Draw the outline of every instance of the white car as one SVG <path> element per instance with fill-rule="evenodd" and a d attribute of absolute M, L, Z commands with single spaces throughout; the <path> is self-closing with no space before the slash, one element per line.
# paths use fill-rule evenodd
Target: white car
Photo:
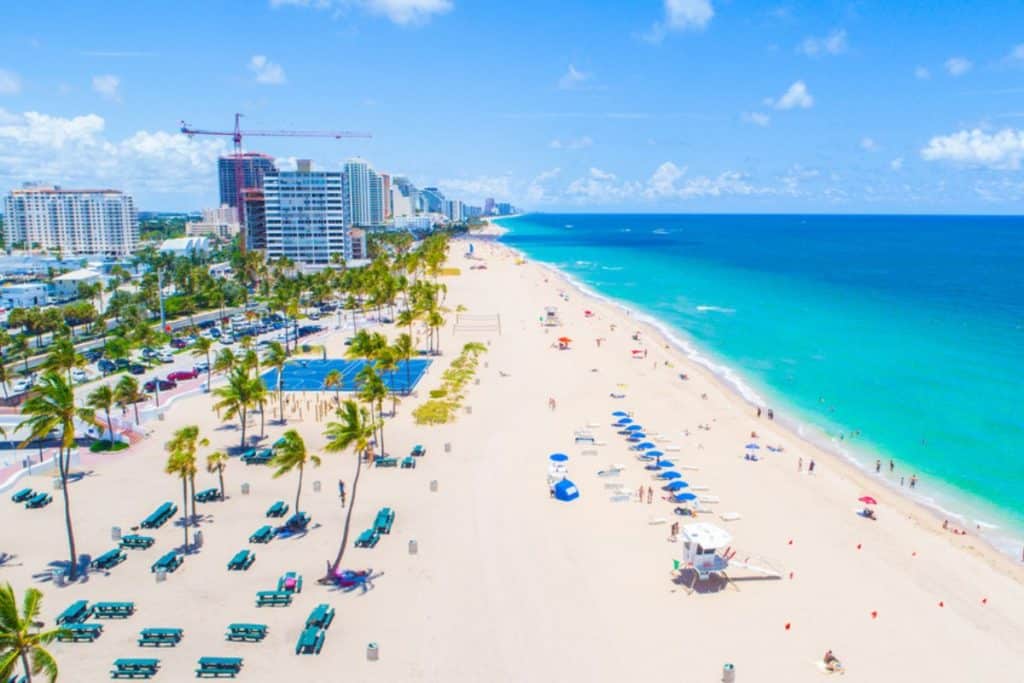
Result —
<path fill-rule="evenodd" d="M 172 352 L 165 349 L 163 349 L 158 352 L 157 357 L 162 363 L 169 363 L 174 361 L 174 356 Z"/>
<path fill-rule="evenodd" d="M 89 378 L 87 373 L 83 369 L 77 368 L 71 369 L 71 377 L 73 382 L 80 383 L 88 381 Z"/>

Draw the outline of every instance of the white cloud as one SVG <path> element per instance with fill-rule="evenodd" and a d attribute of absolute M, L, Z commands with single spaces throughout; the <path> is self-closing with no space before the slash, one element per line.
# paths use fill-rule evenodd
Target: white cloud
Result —
<path fill-rule="evenodd" d="M 770 115 L 760 112 L 746 112 L 742 114 L 741 118 L 743 122 L 763 127 L 770 125 Z"/>
<path fill-rule="evenodd" d="M 592 74 L 580 71 L 570 64 L 565 74 L 558 80 L 558 87 L 564 90 L 575 89 L 580 87 L 592 78 Z"/>
<path fill-rule="evenodd" d="M 964 75 L 971 69 L 973 65 L 971 61 L 962 57 L 952 57 L 943 64 L 950 76 L 957 77 Z"/>
<path fill-rule="evenodd" d="M 837 55 L 841 54 L 847 51 L 847 34 L 845 30 L 841 29 L 837 29 L 823 37 L 808 37 L 804 39 L 798 47 L 797 51 L 808 56 Z"/>
<path fill-rule="evenodd" d="M 108 74 L 103 75 L 97 75 L 92 77 L 92 89 L 106 99 L 117 102 L 121 101 L 119 89 L 120 85 L 120 78 L 114 75 Z"/>
<path fill-rule="evenodd" d="M 1006 62 L 1017 65 L 1024 65 L 1024 43 L 1015 45 L 1004 59 Z"/>
<path fill-rule="evenodd" d="M 1018 170 L 1024 157 L 1024 130 L 1005 129 L 993 134 L 975 128 L 971 130 L 962 130 L 949 135 L 933 137 L 921 151 L 922 158 L 928 161 L 948 161 L 968 165 L 1007 170 Z"/>
<path fill-rule="evenodd" d="M 263 55 L 255 55 L 251 57 L 248 67 L 255 75 L 256 82 L 261 84 L 274 85 L 280 85 L 286 83 L 286 77 L 283 68 L 278 64 L 269 61 L 267 57 Z"/>
<path fill-rule="evenodd" d="M 36 112 L 10 113 L 0 110 L 0 177 L 12 185 L 31 179 L 73 186 L 112 186 L 134 191 L 139 189 L 171 193 L 191 193 L 207 191 L 215 174 L 217 156 L 227 150 L 222 140 L 192 139 L 180 134 L 163 131 L 139 131 L 122 140 L 112 140 L 105 136 L 105 119 L 95 114 L 64 118 Z"/>
<path fill-rule="evenodd" d="M 616 202 L 628 197 L 634 196 L 642 189 L 639 183 L 631 182 L 620 183 L 615 174 L 591 166 L 586 176 L 574 180 L 566 187 L 566 195 L 578 203 L 591 203 L 604 204 Z"/>
<path fill-rule="evenodd" d="M 920 80 L 926 80 L 930 79 L 931 75 L 929 69 L 923 66 L 919 66 L 915 68 L 914 73 L 915 77 Z"/>
<path fill-rule="evenodd" d="M 654 172 L 647 182 L 643 193 L 644 197 L 651 199 L 688 199 L 700 197 L 716 197 L 724 195 L 752 195 L 767 192 L 762 188 L 756 188 L 748 182 L 744 174 L 734 171 L 726 171 L 714 177 L 700 176 L 684 179 L 687 172 L 686 167 L 680 167 L 671 162 L 664 162 Z"/>
<path fill-rule="evenodd" d="M 902 170 L 904 159 L 901 157 L 897 157 L 890 161 L 890 168 L 894 171 L 898 171 Z"/>
<path fill-rule="evenodd" d="M 869 137 L 863 137 L 859 143 L 862 150 L 869 151 L 869 152 L 878 150 L 879 146 L 873 138 Z"/>
<path fill-rule="evenodd" d="M 425 23 L 435 15 L 440 15 L 451 11 L 454 7 L 452 0 L 270 0 L 270 6 L 275 7 L 290 6 L 329 10 L 339 13 L 354 6 L 372 14 L 383 16 L 397 24 L 405 26 Z"/>
<path fill-rule="evenodd" d="M 554 200 L 556 197 L 550 193 L 548 186 L 550 182 L 560 175 L 561 170 L 557 167 L 540 172 L 529 184 L 525 193 L 525 198 L 529 203 L 538 204 Z"/>
<path fill-rule="evenodd" d="M 18 74 L 9 70 L 0 68 L 0 95 L 9 95 L 18 94 L 21 90 L 21 80 Z"/>
<path fill-rule="evenodd" d="M 812 107 L 814 102 L 813 96 L 809 92 L 805 83 L 801 80 L 793 83 L 782 96 L 775 100 L 769 99 L 765 101 L 780 110 L 786 110 L 796 108 L 801 108 L 806 109 Z"/>
<path fill-rule="evenodd" d="M 552 149 L 562 149 L 575 150 L 588 148 L 592 146 L 593 140 L 588 136 L 583 136 L 583 137 L 565 140 L 555 139 L 550 142 L 549 145 Z"/>
<path fill-rule="evenodd" d="M 655 23 L 644 37 L 647 41 L 656 43 L 662 41 L 669 31 L 678 30 L 701 30 L 707 27 L 714 16 L 714 9 L 710 0 L 664 0 L 664 17 L 662 21 Z"/>
<path fill-rule="evenodd" d="M 439 181 L 438 185 L 446 195 L 459 198 L 465 201 L 480 202 L 484 199 L 490 197 L 498 198 L 511 196 L 511 184 L 509 176 L 480 176 L 473 178 L 444 179 Z"/>

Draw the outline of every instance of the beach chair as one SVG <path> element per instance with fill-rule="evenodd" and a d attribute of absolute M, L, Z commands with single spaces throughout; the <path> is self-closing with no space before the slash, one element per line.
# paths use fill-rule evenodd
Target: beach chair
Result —
<path fill-rule="evenodd" d="M 91 614 L 93 618 L 105 618 L 109 619 L 120 618 L 126 618 L 134 614 L 135 606 L 133 602 L 100 602 L 92 605 L 91 610 Z"/>
<path fill-rule="evenodd" d="M 160 647 L 165 646 L 174 647 L 180 642 L 183 636 L 183 629 L 179 628 L 145 628 L 140 632 L 140 636 L 138 640 L 138 646 L 143 647 L 147 646 Z"/>
<path fill-rule="evenodd" d="M 183 563 L 183 558 L 174 551 L 170 551 L 159 558 L 151 567 L 151 572 L 163 571 L 168 573 L 172 573 Z"/>
<path fill-rule="evenodd" d="M 308 627 L 301 633 L 297 642 L 295 651 L 296 655 L 305 654 L 319 654 L 322 648 L 325 636 L 323 630 L 315 627 Z"/>
<path fill-rule="evenodd" d="M 396 458 L 383 457 L 376 459 L 374 463 L 375 467 L 395 467 L 398 465 L 398 461 Z"/>
<path fill-rule="evenodd" d="M 239 550 L 229 562 L 227 566 L 228 570 L 235 571 L 246 571 L 251 567 L 255 560 L 255 553 L 250 552 L 248 549 Z"/>
<path fill-rule="evenodd" d="M 235 678 L 240 672 L 243 664 L 242 658 L 213 657 L 201 657 L 198 662 L 198 667 L 196 670 L 196 677 L 212 677 L 216 678 L 225 677 Z"/>
<path fill-rule="evenodd" d="M 283 517 L 289 511 L 289 506 L 284 501 L 278 500 L 266 511 L 266 517 L 275 518 Z"/>
<path fill-rule="evenodd" d="M 133 659 L 118 659 L 113 663 L 114 668 L 111 672 L 111 677 L 116 679 L 125 678 L 142 678 L 147 679 L 153 677 L 159 669 L 160 663 L 158 659 Z"/>
<path fill-rule="evenodd" d="M 327 629 L 332 622 L 335 615 L 335 609 L 326 604 L 322 603 L 317 606 L 309 615 L 305 623 L 305 628 L 312 628 Z"/>
<path fill-rule="evenodd" d="M 84 600 L 78 600 L 72 604 L 57 616 L 56 621 L 57 625 L 66 625 L 75 624 L 83 622 L 89 617 L 90 613 L 88 602 Z"/>
<path fill-rule="evenodd" d="M 120 548 L 115 548 L 101 555 L 93 560 L 90 564 L 91 569 L 106 570 L 112 569 L 125 560 L 127 556 Z"/>
<path fill-rule="evenodd" d="M 136 549 L 147 549 L 153 545 L 156 540 L 152 537 L 134 534 L 130 534 L 122 537 L 120 544 L 121 548 Z"/>
<path fill-rule="evenodd" d="M 229 624 L 225 638 L 230 641 L 243 642 L 260 642 L 267 636 L 267 626 L 263 624 L 237 623 Z"/>
<path fill-rule="evenodd" d="M 249 541 L 253 543 L 258 543 L 265 544 L 270 542 L 274 537 L 275 531 L 270 525 L 266 525 L 260 528 L 249 537 Z"/>
<path fill-rule="evenodd" d="M 376 534 L 390 534 L 394 522 L 395 514 L 391 508 L 386 507 L 379 510 L 375 520 L 373 529 Z"/>
<path fill-rule="evenodd" d="M 36 509 L 44 507 L 52 501 L 52 496 L 47 493 L 39 493 L 36 494 L 25 502 L 25 507 L 31 509 Z"/>
<path fill-rule="evenodd" d="M 418 444 L 413 447 L 409 455 L 416 457 L 421 457 L 426 455 L 426 449 L 422 445 Z"/>
<path fill-rule="evenodd" d="M 30 499 L 36 495 L 34 491 L 30 488 L 23 488 L 11 496 L 12 502 L 17 503 L 21 503 L 25 502 Z"/>
<path fill-rule="evenodd" d="M 304 531 L 308 526 L 311 520 L 308 514 L 303 512 L 295 512 L 285 523 L 284 528 L 289 531 L 295 532 L 300 531 Z"/>
<path fill-rule="evenodd" d="M 84 624 L 78 623 L 66 624 L 58 636 L 58 640 L 65 642 L 93 642 L 102 634 L 103 628 L 102 624 L 92 623 Z"/>
<path fill-rule="evenodd" d="M 301 593 L 302 589 L 302 576 L 296 572 L 290 571 L 280 577 L 277 586 L 278 586 L 277 591 L 285 591 L 293 593 Z"/>
<path fill-rule="evenodd" d="M 205 503 L 220 500 L 221 497 L 219 489 L 215 488 L 209 488 L 196 494 L 196 501 L 198 502 Z"/>
<path fill-rule="evenodd" d="M 379 540 L 379 536 L 374 529 L 368 529 L 362 532 L 355 542 L 355 547 L 364 548 L 373 548 Z"/>
<path fill-rule="evenodd" d="M 288 591 L 257 591 L 256 607 L 275 606 L 290 606 L 292 602 L 292 593 Z"/>
<path fill-rule="evenodd" d="M 416 467 L 416 462 L 415 458 L 411 456 L 407 456 L 401 460 L 401 469 L 412 469 Z"/>

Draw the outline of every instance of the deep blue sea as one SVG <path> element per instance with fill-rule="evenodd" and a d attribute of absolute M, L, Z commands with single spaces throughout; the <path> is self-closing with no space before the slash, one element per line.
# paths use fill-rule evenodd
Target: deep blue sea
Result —
<path fill-rule="evenodd" d="M 1024 217 L 756 215 L 532 215 L 500 221 L 510 231 L 502 240 L 535 260 L 555 266 L 585 288 L 653 318 L 685 348 L 755 402 L 771 406 L 812 441 L 824 442 L 871 469 L 876 458 L 895 460 L 896 470 L 886 481 L 898 490 L 900 478 L 916 474 L 920 481 L 912 495 L 972 524 L 981 524 L 995 544 L 1019 555 L 1024 523 Z"/>

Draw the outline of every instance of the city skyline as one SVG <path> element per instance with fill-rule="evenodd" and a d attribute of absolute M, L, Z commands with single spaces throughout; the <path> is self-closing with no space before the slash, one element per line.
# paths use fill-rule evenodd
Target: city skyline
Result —
<path fill-rule="evenodd" d="M 237 110 L 246 128 L 367 130 L 372 140 L 247 139 L 245 151 L 270 154 L 285 171 L 299 158 L 312 158 L 321 169 L 340 171 L 348 158 L 364 157 L 378 170 L 476 205 L 491 197 L 537 211 L 685 212 L 1016 213 L 1024 196 L 1024 38 L 1015 28 L 1020 8 L 996 2 L 966 13 L 962 5 L 935 2 L 927 9 L 791 2 L 752 8 L 713 0 L 651 0 L 627 4 L 571 1 L 539 11 L 455 0 L 263 0 L 211 8 L 192 1 L 131 16 L 106 8 L 67 7 L 58 21 L 37 5 L 7 7 L 0 35 L 10 48 L 0 62 L 0 193 L 32 180 L 70 187 L 114 187 L 131 193 L 142 211 L 193 211 L 218 204 L 217 157 L 231 151 L 224 140 L 181 135 L 180 118 L 203 128 L 228 129 Z"/>

